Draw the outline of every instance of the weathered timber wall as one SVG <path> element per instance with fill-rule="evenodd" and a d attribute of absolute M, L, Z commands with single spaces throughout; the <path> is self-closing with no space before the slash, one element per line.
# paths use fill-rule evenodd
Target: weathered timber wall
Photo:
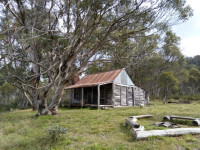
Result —
<path fill-rule="evenodd" d="M 143 90 L 140 88 L 136 86 L 132 87 L 126 86 L 114 85 L 113 95 L 114 105 L 117 106 L 136 106 L 145 105 L 145 94 L 144 90 Z"/>
<path fill-rule="evenodd" d="M 114 85 L 114 91 L 113 92 L 114 96 L 113 94 L 114 99 L 113 97 L 114 101 L 114 105 L 116 106 L 120 106 L 121 104 L 121 86 L 117 85 Z"/>
<path fill-rule="evenodd" d="M 127 106 L 133 106 L 133 99 L 134 97 L 133 96 L 132 87 L 127 87 Z"/>
<path fill-rule="evenodd" d="M 134 101 L 136 106 L 145 105 L 145 91 L 140 88 L 136 86 L 134 86 Z"/>
<path fill-rule="evenodd" d="M 122 86 L 121 87 L 121 106 L 127 106 L 127 102 L 126 93 L 126 88 L 128 87 Z"/>

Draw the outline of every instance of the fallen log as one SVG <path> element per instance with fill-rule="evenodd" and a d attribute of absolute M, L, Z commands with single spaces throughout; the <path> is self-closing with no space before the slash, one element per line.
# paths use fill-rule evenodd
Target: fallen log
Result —
<path fill-rule="evenodd" d="M 163 120 L 168 120 L 175 119 L 179 119 L 192 120 L 196 120 L 198 118 L 189 117 L 175 116 L 164 116 Z"/>
<path fill-rule="evenodd" d="M 200 124 L 200 120 L 198 119 L 194 120 L 193 119 L 192 124 L 195 126 L 199 126 Z"/>
<path fill-rule="evenodd" d="M 137 116 L 131 116 L 128 118 L 135 118 L 139 119 L 140 118 L 144 118 L 153 117 L 153 115 L 139 115 Z"/>
<path fill-rule="evenodd" d="M 144 131 L 145 127 L 144 129 L 144 126 L 139 125 L 141 124 L 136 123 L 137 121 L 137 119 L 142 118 L 152 117 L 154 115 L 139 115 L 137 116 L 130 116 L 130 117 L 126 119 L 126 125 L 130 125 L 133 129 L 134 133 L 136 131 Z"/>
<path fill-rule="evenodd" d="M 144 126 L 139 125 L 141 124 L 136 123 L 137 119 L 135 118 L 127 118 L 126 120 L 126 124 L 131 126 L 133 131 L 144 131 L 145 127 L 144 129 Z"/>
<path fill-rule="evenodd" d="M 137 119 L 135 121 L 134 117 L 133 119 L 129 118 L 126 119 L 126 124 L 130 125 L 132 128 L 139 128 L 140 126 L 140 124 L 136 123 Z"/>
<path fill-rule="evenodd" d="M 173 119 L 181 119 L 188 120 L 192 120 L 192 124 L 195 126 L 199 126 L 200 124 L 200 119 L 198 118 L 188 117 L 176 116 L 172 115 L 174 116 L 165 116 L 164 115 L 163 120 L 168 121 L 172 120 Z"/>
<path fill-rule="evenodd" d="M 200 134 L 200 128 L 176 128 L 178 129 L 174 129 L 158 130 L 142 131 L 133 131 L 134 136 L 135 140 L 140 140 L 145 139 L 149 137 L 156 136 L 178 136 L 186 134 Z"/>

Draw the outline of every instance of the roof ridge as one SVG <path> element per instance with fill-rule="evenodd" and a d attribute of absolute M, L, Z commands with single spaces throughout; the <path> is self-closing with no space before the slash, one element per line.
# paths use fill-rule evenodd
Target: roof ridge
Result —
<path fill-rule="evenodd" d="M 126 68 L 122 68 L 120 69 L 116 69 L 107 71 L 95 73 L 89 74 L 84 76 L 83 78 L 87 76 L 92 75 L 104 73 L 109 72 L 120 70 L 124 70 Z"/>

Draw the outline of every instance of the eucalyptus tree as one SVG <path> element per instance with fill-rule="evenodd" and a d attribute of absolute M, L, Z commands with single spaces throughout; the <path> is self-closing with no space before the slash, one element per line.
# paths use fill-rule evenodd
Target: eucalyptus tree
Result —
<path fill-rule="evenodd" d="M 141 36 L 147 36 L 162 29 L 172 25 L 178 22 L 187 20 L 192 14 L 190 6 L 185 5 L 185 0 L 84 0 L 80 1 L 74 0 L 29 0 L 25 1 L 21 0 L 16 0 L 12 1 L 6 0 L 1 0 L 1 22 L 4 22 L 4 27 L 1 27 L 1 56 L 2 68 L 5 68 L 5 77 L 8 81 L 12 79 L 12 83 L 28 93 L 38 104 L 38 115 L 51 113 L 56 115 L 58 106 L 64 90 L 67 84 L 74 75 L 80 73 L 91 61 L 100 59 L 99 54 L 107 49 L 109 51 L 122 39 L 125 41 L 129 41 Z M 47 106 L 47 96 L 52 87 L 55 91 L 49 106 Z M 16 73 L 22 68 L 22 70 L 20 78 Z M 49 82 L 43 82 L 44 80 Z"/>
<path fill-rule="evenodd" d="M 199 89 L 200 85 L 200 71 L 198 69 L 194 68 L 192 68 L 189 72 L 188 81 L 188 85 L 191 89 L 191 94 L 196 94 L 200 92 L 200 87 Z"/>
<path fill-rule="evenodd" d="M 173 90 L 177 90 L 178 88 L 179 81 L 178 80 L 174 75 L 172 72 L 162 72 L 159 77 L 159 86 L 161 87 L 163 95 L 163 102 L 165 105 L 169 92 L 171 92 Z"/>

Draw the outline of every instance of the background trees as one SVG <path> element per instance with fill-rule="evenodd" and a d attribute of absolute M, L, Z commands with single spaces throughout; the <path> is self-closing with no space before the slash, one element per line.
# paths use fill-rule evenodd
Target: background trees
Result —
<path fill-rule="evenodd" d="M 0 69 L 5 80 L 14 86 L 22 90 L 27 99 L 32 103 L 34 109 L 38 109 L 38 115 L 47 113 L 56 114 L 58 105 L 63 94 L 64 89 L 74 75 L 79 74 L 90 65 L 100 65 L 95 63 L 99 62 L 102 64 L 109 61 L 113 63 L 110 68 L 116 68 L 126 66 L 131 76 L 137 83 L 150 92 L 152 83 L 156 85 L 158 76 L 166 68 L 167 64 L 178 63 L 180 56 L 177 46 L 178 39 L 169 29 L 173 24 L 187 20 L 192 14 L 191 8 L 185 4 L 185 0 L 174 1 L 162 0 L 134 0 L 136 1 L 128 0 L 85 0 L 81 1 L 69 0 L 62 0 L 58 1 L 52 0 L 17 0 L 13 1 L 3 0 L 1 3 L 1 23 L 0 30 L 1 38 L 0 42 L 1 64 Z M 144 74 L 148 73 L 148 69 L 152 72 L 157 72 L 152 76 L 147 78 Z M 50 92 L 52 89 L 55 91 L 52 98 Z M 160 45 L 159 41 L 166 43 Z M 164 36 L 166 40 L 161 40 Z M 145 66 L 145 62 L 150 62 L 146 65 Z M 159 67 L 155 66 L 155 62 Z M 154 89 L 152 91 L 159 91 Z M 48 98 L 50 100 L 48 105 Z M 151 85 L 149 81 L 152 81 Z"/>
<path fill-rule="evenodd" d="M 161 90 L 163 94 L 163 101 L 164 105 L 166 103 L 166 99 L 170 91 L 171 93 L 173 89 L 174 90 L 177 90 L 178 88 L 178 79 L 174 76 L 172 72 L 162 72 L 159 76 L 158 82 L 160 87 L 161 87 Z"/>

